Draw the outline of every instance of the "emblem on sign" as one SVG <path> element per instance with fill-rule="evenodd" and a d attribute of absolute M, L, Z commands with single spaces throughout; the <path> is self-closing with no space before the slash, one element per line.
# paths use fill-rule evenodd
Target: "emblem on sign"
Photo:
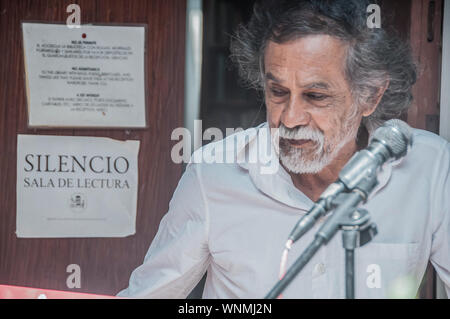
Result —
<path fill-rule="evenodd" d="M 87 205 L 87 203 L 85 197 L 82 193 L 76 193 L 72 195 L 70 199 L 70 207 L 73 212 L 78 213 L 82 212 L 86 209 Z"/>

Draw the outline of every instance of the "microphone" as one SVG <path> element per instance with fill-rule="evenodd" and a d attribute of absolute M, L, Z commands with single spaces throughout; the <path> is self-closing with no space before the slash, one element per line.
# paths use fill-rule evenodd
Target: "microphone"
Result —
<path fill-rule="evenodd" d="M 382 126 L 375 130 L 370 139 L 368 147 L 354 154 L 349 161 L 340 172 L 338 180 L 330 185 L 321 195 L 319 199 L 308 212 L 308 213 L 299 220 L 289 236 L 288 240 L 294 243 L 313 226 L 320 217 L 325 215 L 327 211 L 331 208 L 331 203 L 338 195 L 344 191 L 353 191 L 358 185 L 369 183 L 378 172 L 378 170 L 386 161 L 398 159 L 406 155 L 413 141 L 411 128 L 403 121 L 397 119 L 393 119 L 385 122 Z M 370 194 L 364 194 L 366 198 Z"/>

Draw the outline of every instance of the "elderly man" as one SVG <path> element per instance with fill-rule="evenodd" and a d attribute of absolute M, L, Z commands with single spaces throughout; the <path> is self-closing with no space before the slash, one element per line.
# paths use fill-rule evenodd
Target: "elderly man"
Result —
<path fill-rule="evenodd" d="M 261 172 L 261 163 L 243 160 L 245 154 L 254 154 L 261 137 L 253 133 L 245 143 L 222 148 L 225 157 L 235 156 L 235 163 L 189 163 L 142 265 L 133 272 L 128 288 L 121 292 L 120 296 L 156 298 L 184 298 L 207 271 L 203 298 L 263 298 L 277 281 L 282 248 L 291 230 L 301 216 L 305 215 L 327 186 L 336 180 L 340 171 L 354 153 L 367 146 L 369 135 L 386 120 L 400 116 L 408 107 L 412 99 L 411 88 L 415 81 L 415 68 L 407 46 L 381 29 L 367 28 L 366 2 L 362 1 L 265 1 L 257 4 L 250 22 L 238 30 L 232 44 L 233 58 L 239 66 L 241 75 L 250 85 L 263 90 L 267 109 L 267 121 L 256 129 L 278 128 L 279 146 L 272 145 L 277 154 L 268 160 L 280 164 L 279 169 L 269 174 Z M 394 296 L 399 286 L 415 296 L 429 259 L 450 293 L 450 144 L 436 135 L 420 130 L 413 130 L 414 142 L 406 158 L 385 164 L 378 176 L 379 183 L 364 206 L 378 227 L 378 235 L 368 244 L 355 250 L 355 298 L 383 298 Z M 284 292 L 284 298 L 345 298 L 344 253 L 341 236 L 336 236 L 320 249 Z M 300 255 L 326 218 L 318 222 L 291 250 L 288 266 Z M 245 132 L 227 138 L 226 142 L 236 139 Z M 219 149 L 217 142 L 206 147 Z"/>

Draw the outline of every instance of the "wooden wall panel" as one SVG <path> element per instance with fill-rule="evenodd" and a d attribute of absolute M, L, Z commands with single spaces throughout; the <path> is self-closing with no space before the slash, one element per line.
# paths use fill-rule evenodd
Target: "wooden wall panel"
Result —
<path fill-rule="evenodd" d="M 419 77 L 413 89 L 414 100 L 408 113 L 408 123 L 414 127 L 427 130 L 439 134 L 439 120 L 440 80 L 442 40 L 442 0 L 413 0 L 411 6 L 411 15 L 410 40 L 414 56 L 419 66 L 418 73 Z"/>
<path fill-rule="evenodd" d="M 151 241 L 156 233 L 160 220 L 168 208 L 168 204 L 182 172 L 182 166 L 174 164 L 170 158 L 170 150 L 174 143 L 170 138 L 172 130 L 183 125 L 184 60 L 185 44 L 185 23 L 186 3 L 182 0 L 87 0 L 83 1 L 65 0 L 0 0 L 0 223 L 0 284 L 6 284 L 104 294 L 114 294 L 126 287 L 132 270 L 141 263 Z M 67 17 L 66 8 L 71 2 L 81 6 L 81 23 L 148 23 L 147 38 L 147 59 L 146 64 L 148 99 L 147 107 L 149 128 L 142 130 L 53 129 L 47 130 L 28 129 L 24 85 L 24 72 L 20 20 L 33 20 L 59 22 L 65 23 Z M 108 137 L 120 140 L 135 139 L 141 142 L 139 157 L 139 185 L 136 235 L 125 238 L 65 239 L 20 239 L 16 237 L 16 152 L 17 134 L 66 135 Z M 81 268 L 81 289 L 69 289 L 66 285 L 66 267 L 70 264 L 78 264 Z"/>

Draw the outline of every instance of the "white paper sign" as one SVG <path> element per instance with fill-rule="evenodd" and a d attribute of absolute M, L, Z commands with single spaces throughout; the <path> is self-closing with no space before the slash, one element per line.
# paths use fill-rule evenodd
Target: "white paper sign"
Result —
<path fill-rule="evenodd" d="M 135 234 L 138 186 L 138 165 L 139 141 L 117 141 L 108 138 L 30 135 L 18 135 L 17 154 L 17 237 L 123 237 Z"/>
<path fill-rule="evenodd" d="M 70 28 L 62 24 L 22 23 L 23 35 L 29 122 L 30 127 L 146 127 L 144 62 L 145 42 L 145 28 L 141 26 L 87 26 L 83 25 L 79 28 Z"/>

